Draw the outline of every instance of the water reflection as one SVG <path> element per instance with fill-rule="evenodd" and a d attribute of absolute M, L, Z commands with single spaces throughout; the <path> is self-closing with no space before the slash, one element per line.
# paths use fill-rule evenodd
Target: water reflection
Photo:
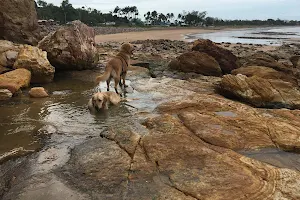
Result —
<path fill-rule="evenodd" d="M 57 134 L 74 135 L 78 134 L 83 135 L 98 135 L 108 126 L 118 124 L 126 123 L 126 117 L 130 113 L 124 104 L 113 108 L 105 112 L 96 115 L 92 115 L 87 108 L 87 103 L 94 91 L 94 83 L 84 81 L 64 78 L 64 76 L 58 76 L 55 81 L 44 86 L 51 94 L 49 98 L 37 99 L 32 99 L 28 97 L 28 91 L 23 91 L 22 95 L 18 97 L 14 97 L 9 103 L 0 105 L 0 161 L 5 153 L 18 149 L 17 154 L 22 155 L 25 153 L 34 151 L 41 147 L 41 142 L 37 134 L 48 130 L 43 127 L 48 126 L 52 127 L 51 131 L 55 130 Z"/>
<path fill-rule="evenodd" d="M 240 151 L 241 154 L 254 159 L 270 164 L 277 167 L 283 168 L 287 168 L 295 170 L 300 171 L 300 154 L 290 152 L 286 152 L 275 148 L 265 148 L 265 149 L 246 151 Z"/>

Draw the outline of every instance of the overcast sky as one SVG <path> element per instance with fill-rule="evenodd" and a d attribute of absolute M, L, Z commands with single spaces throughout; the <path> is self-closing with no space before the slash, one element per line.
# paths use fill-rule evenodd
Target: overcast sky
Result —
<path fill-rule="evenodd" d="M 300 0 L 69 0 L 74 7 L 80 7 L 84 6 L 98 9 L 104 12 L 112 11 L 117 6 L 121 7 L 130 6 L 137 6 L 140 13 L 142 15 L 149 11 L 154 10 L 165 13 L 172 12 L 176 15 L 184 10 L 189 11 L 195 10 L 202 11 L 207 11 L 209 16 L 222 18 L 225 19 L 266 19 L 271 18 L 275 19 L 277 18 L 291 20 L 300 20 Z M 45 0 L 46 2 L 58 5 L 60 4 L 62 0 Z"/>

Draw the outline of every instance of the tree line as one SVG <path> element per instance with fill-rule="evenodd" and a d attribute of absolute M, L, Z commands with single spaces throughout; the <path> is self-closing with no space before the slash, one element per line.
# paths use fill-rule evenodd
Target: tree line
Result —
<path fill-rule="evenodd" d="M 184 11 L 176 16 L 172 13 L 159 13 L 156 11 L 149 11 L 143 15 L 146 21 L 144 22 L 139 18 L 140 14 L 136 6 L 127 6 L 123 8 L 117 7 L 112 11 L 108 13 L 103 13 L 99 10 L 88 7 L 74 8 L 68 0 L 63 0 L 60 5 L 60 7 L 42 0 L 36 0 L 36 7 L 39 19 L 43 19 L 47 20 L 52 19 L 62 24 L 75 20 L 79 20 L 91 26 L 96 26 L 108 22 L 113 22 L 117 25 L 132 25 L 132 24 L 140 26 L 149 25 L 193 26 L 229 26 L 258 25 L 266 25 L 270 26 L 275 25 L 299 25 L 300 21 L 293 20 L 289 21 L 279 19 L 257 20 L 225 20 L 208 16 L 206 11 L 201 12 L 197 11 L 186 12 Z"/>

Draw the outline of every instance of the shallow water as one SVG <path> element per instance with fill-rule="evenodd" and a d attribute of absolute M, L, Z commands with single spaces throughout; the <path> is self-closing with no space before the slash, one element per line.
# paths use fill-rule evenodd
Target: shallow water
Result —
<path fill-rule="evenodd" d="M 187 35 L 186 39 L 192 41 L 201 38 L 205 39 L 209 39 L 217 43 L 227 42 L 232 43 L 254 44 L 277 45 L 283 45 L 281 44 L 292 42 L 292 40 L 300 40 L 300 27 L 271 27 L 267 28 L 252 28 L 236 30 L 224 31 L 220 31 L 212 33 L 196 34 Z M 258 39 L 262 37 L 266 39 Z M 247 37 L 245 38 L 238 38 L 240 37 Z"/>
<path fill-rule="evenodd" d="M 114 124 L 126 123 L 126 117 L 130 116 L 128 106 L 124 104 L 114 107 L 105 112 L 94 115 L 90 114 L 87 105 L 88 100 L 94 92 L 94 86 L 92 82 L 84 81 L 75 79 L 65 78 L 64 75 L 58 75 L 53 83 L 47 84 L 42 86 L 51 94 L 49 98 L 37 99 L 29 98 L 28 91 L 23 91 L 23 94 L 14 98 L 8 103 L 0 105 L 0 159 L 8 154 L 12 154 L 23 155 L 29 152 L 35 151 L 41 147 L 42 143 L 38 134 L 45 134 L 54 133 L 68 135 L 72 136 L 77 135 L 91 136 L 98 135 L 107 127 Z"/>

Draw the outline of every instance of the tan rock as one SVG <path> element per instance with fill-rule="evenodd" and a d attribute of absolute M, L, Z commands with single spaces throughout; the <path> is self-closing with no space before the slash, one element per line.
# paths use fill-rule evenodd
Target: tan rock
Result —
<path fill-rule="evenodd" d="M 275 58 L 268 54 L 264 52 L 260 52 L 250 55 L 248 55 L 238 60 L 239 64 L 243 67 L 252 66 L 262 66 L 272 68 L 278 71 L 280 71 L 292 74 L 293 72 L 292 68 L 286 66 L 278 62 Z"/>
<path fill-rule="evenodd" d="M 242 74 L 247 76 L 248 77 L 256 76 L 265 79 L 276 79 L 291 83 L 295 85 L 298 85 L 297 79 L 293 76 L 283 72 L 278 71 L 272 68 L 260 66 L 246 66 L 248 67 L 243 67 L 233 70 L 232 73 L 233 75 Z"/>
<path fill-rule="evenodd" d="M 230 51 L 226 49 L 220 47 L 211 41 L 209 40 L 200 39 L 195 41 L 194 42 L 192 49 L 192 50 L 197 51 L 208 54 L 210 56 L 214 58 L 219 64 L 224 74 L 230 73 L 232 70 L 238 68 L 237 61 L 237 57 Z"/>
<path fill-rule="evenodd" d="M 33 45 L 37 44 L 39 37 L 38 31 L 37 14 L 35 8 L 35 2 L 31 0 L 1 0 L 0 3 L 0 24 L 1 30 L 0 35 L 0 39 L 8 40 L 19 43 L 31 44 Z"/>
<path fill-rule="evenodd" d="M 198 137 L 207 143 L 226 148 L 235 150 L 252 149 L 271 147 L 279 147 L 289 151 L 300 148 L 300 111 L 298 110 L 291 111 L 286 109 L 280 109 L 266 110 L 253 108 L 247 105 L 226 99 L 213 95 L 198 95 L 192 95 L 180 101 L 179 100 L 164 103 L 158 106 L 157 110 L 161 113 L 165 113 L 178 115 L 183 124 Z M 160 125 L 160 127 L 164 127 L 164 125 Z"/>
<path fill-rule="evenodd" d="M 193 51 L 191 52 L 185 53 L 181 55 L 174 60 L 169 63 L 169 68 L 180 71 L 185 72 L 191 72 L 212 76 L 220 76 L 222 75 L 222 71 L 217 61 L 212 57 L 205 53 L 202 53 L 197 51 Z"/>
<path fill-rule="evenodd" d="M 20 48 L 24 45 L 15 44 L 9 41 L 5 40 L 0 40 L 0 65 L 2 65 L 4 67 L 12 68 L 20 50 Z"/>
<path fill-rule="evenodd" d="M 61 70 L 77 70 L 88 69 L 93 68 L 98 60 L 97 52 L 95 46 L 95 36 L 94 29 L 87 26 L 79 21 L 74 21 L 70 26 L 66 26 L 59 29 L 55 32 L 51 33 L 42 40 L 39 43 L 38 47 L 48 52 L 48 58 L 50 62 L 56 69 Z"/>
<path fill-rule="evenodd" d="M 0 89 L 7 89 L 13 94 L 15 94 L 20 88 L 20 86 L 15 83 L 9 82 L 5 82 L 1 81 L 3 82 L 0 81 Z"/>
<path fill-rule="evenodd" d="M 42 87 L 33 87 L 35 88 L 31 88 L 29 92 L 30 97 L 37 98 L 42 98 L 47 97 L 49 96 L 46 90 Z"/>
<path fill-rule="evenodd" d="M 32 83 L 47 83 L 52 81 L 54 77 L 55 68 L 50 64 L 47 58 L 47 52 L 43 51 L 39 48 L 27 45 L 24 45 L 24 46 L 20 51 L 16 61 L 14 64 L 14 69 L 23 68 L 30 70 L 32 75 L 31 82 Z"/>
<path fill-rule="evenodd" d="M 225 75 L 220 85 L 220 92 L 226 96 L 233 96 L 251 104 L 258 107 L 281 108 L 283 107 L 288 108 L 300 108 L 300 91 L 292 83 L 286 82 L 279 80 L 265 79 L 255 76 L 249 78 L 243 75 L 239 74 L 235 76 L 233 75 Z"/>
<path fill-rule="evenodd" d="M 31 78 L 31 72 L 26 69 L 17 69 L 10 72 L 5 73 L 0 75 L 0 88 L 4 89 L 2 88 L 9 89 L 13 94 L 21 88 L 24 88 L 29 86 Z"/>
<path fill-rule="evenodd" d="M 142 138 L 141 144 L 146 154 L 149 161 L 156 164 L 156 169 L 159 174 L 160 180 L 165 180 L 165 184 L 180 191 L 188 196 L 197 199 L 239 199 L 245 197 L 241 199 L 276 199 L 277 195 L 289 199 L 300 198 L 298 191 L 294 193 L 283 185 L 290 181 L 290 187 L 297 187 L 298 183 L 294 176 L 299 177 L 300 174 L 292 170 L 281 169 L 275 168 L 254 160 L 245 157 L 228 150 L 207 144 L 198 139 L 175 118 L 168 115 L 162 115 L 147 122 L 146 125 L 150 130 L 150 134 Z M 142 169 L 138 169 L 134 168 L 132 169 L 141 173 Z"/>

